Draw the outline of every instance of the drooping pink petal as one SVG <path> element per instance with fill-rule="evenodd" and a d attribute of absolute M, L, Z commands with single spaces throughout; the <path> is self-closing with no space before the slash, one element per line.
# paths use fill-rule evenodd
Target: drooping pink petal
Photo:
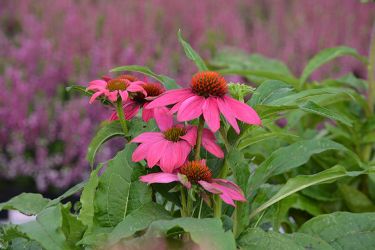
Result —
<path fill-rule="evenodd" d="M 233 112 L 231 109 L 230 105 L 222 98 L 217 98 L 217 103 L 220 111 L 228 121 L 229 123 L 234 129 L 237 133 L 238 134 L 240 133 L 240 129 L 239 128 Z"/>
<path fill-rule="evenodd" d="M 146 161 L 147 159 L 147 165 L 151 168 L 156 165 L 156 164 L 160 159 L 163 154 L 164 154 L 165 150 L 168 145 L 168 141 L 162 139 L 162 140 L 152 143 L 151 142 L 150 148 L 147 154 Z"/>
<path fill-rule="evenodd" d="M 203 129 L 202 138 L 202 145 L 206 150 L 214 155 L 219 158 L 223 158 L 224 157 L 224 153 L 219 145 L 217 145 L 215 136 L 211 131 L 207 129 Z"/>
<path fill-rule="evenodd" d="M 112 113 L 109 119 L 111 121 L 118 120 L 117 112 L 116 111 L 112 112 Z"/>
<path fill-rule="evenodd" d="M 204 118 L 209 128 L 214 132 L 216 132 L 220 127 L 220 118 L 219 109 L 217 103 L 217 98 L 215 97 L 208 97 L 205 101 L 205 102 L 202 108 Z"/>
<path fill-rule="evenodd" d="M 127 120 L 131 120 L 134 116 L 136 116 L 140 108 L 140 104 L 132 100 L 128 100 L 123 107 L 123 110 L 125 115 L 125 119 Z"/>
<path fill-rule="evenodd" d="M 244 202 L 247 201 L 241 189 L 235 184 L 234 183 L 224 179 L 213 179 L 212 182 L 213 182 L 212 185 L 213 185 L 231 198 L 231 199 Z"/>
<path fill-rule="evenodd" d="M 178 180 L 177 174 L 160 172 L 161 173 L 153 173 L 145 175 L 140 177 L 140 181 L 150 184 L 155 183 L 167 183 L 179 181 Z"/>
<path fill-rule="evenodd" d="M 127 88 L 126 90 L 130 92 L 140 92 L 145 96 L 147 96 L 147 92 L 145 91 L 141 85 L 136 85 L 138 84 L 131 83 Z"/>
<path fill-rule="evenodd" d="M 191 182 L 188 180 L 187 176 L 180 173 L 177 173 L 177 176 L 180 183 L 188 189 L 190 189 L 192 186 Z"/>
<path fill-rule="evenodd" d="M 184 136 L 180 136 L 180 138 L 188 142 L 191 146 L 195 146 L 197 138 L 197 127 L 195 126 L 191 126 L 187 128 L 187 131 L 185 135 Z"/>
<path fill-rule="evenodd" d="M 127 101 L 129 96 L 128 92 L 126 91 L 128 90 L 123 90 L 125 91 L 119 91 L 119 93 L 123 102 Z"/>
<path fill-rule="evenodd" d="M 177 116 L 177 120 L 180 121 L 187 121 L 195 119 L 199 117 L 202 113 L 202 107 L 205 101 L 205 98 L 201 96 L 192 96 L 185 100 L 181 105 L 178 111 Z"/>
<path fill-rule="evenodd" d="M 147 122 L 151 119 L 153 118 L 153 109 L 148 109 L 144 108 L 147 106 L 145 105 L 142 111 L 142 117 L 143 121 Z"/>
<path fill-rule="evenodd" d="M 146 107 L 150 109 L 158 107 L 170 105 L 179 102 L 188 98 L 194 95 L 191 91 L 190 89 L 177 89 L 175 90 L 171 90 L 167 91 L 163 94 L 150 103 L 150 104 Z"/>
<path fill-rule="evenodd" d="M 111 91 L 106 94 L 106 95 L 111 102 L 113 102 L 117 101 L 118 96 L 118 92 L 117 90 L 115 91 Z M 126 93 L 127 95 L 127 92 Z"/>
<path fill-rule="evenodd" d="M 146 156 L 149 149 L 149 145 L 147 144 L 140 144 L 135 150 L 132 155 L 132 161 L 134 162 L 138 162 L 144 159 L 145 159 Z"/>
<path fill-rule="evenodd" d="M 95 85 L 90 85 L 90 86 L 86 88 L 86 90 L 97 91 L 106 90 L 106 89 L 105 85 L 103 88 L 103 86 Z"/>
<path fill-rule="evenodd" d="M 173 114 L 178 111 L 180 107 L 183 102 L 184 101 L 181 101 L 177 103 L 170 109 L 169 113 L 172 114 Z"/>
<path fill-rule="evenodd" d="M 177 168 L 183 165 L 187 159 L 192 149 L 191 145 L 187 142 L 182 140 L 180 141 L 179 141 L 174 144 L 175 148 L 175 154 L 177 159 L 176 162 L 175 168 Z"/>
<path fill-rule="evenodd" d="M 227 96 L 224 96 L 225 101 L 230 105 L 232 110 L 234 113 L 234 115 L 237 119 L 249 124 L 257 125 L 261 125 L 261 120 L 260 118 L 254 109 L 248 105 L 244 103 Z"/>
<path fill-rule="evenodd" d="M 90 105 L 91 104 L 95 101 L 96 98 L 103 94 L 103 92 L 101 91 L 97 91 L 99 92 L 94 93 L 91 97 L 89 101 Z"/>
<path fill-rule="evenodd" d="M 172 173 L 174 170 L 178 161 L 174 151 L 174 143 L 169 141 L 166 141 L 165 148 L 164 152 L 161 155 L 159 165 L 163 172 Z"/>
<path fill-rule="evenodd" d="M 133 143 L 153 143 L 164 139 L 164 137 L 162 133 L 158 132 L 144 132 L 136 137 L 130 142 Z"/>
<path fill-rule="evenodd" d="M 160 107 L 158 108 L 154 108 L 153 111 L 155 120 L 157 124 L 161 131 L 165 131 L 173 126 L 174 121 L 173 120 L 173 115 L 170 114 L 168 108 L 164 107 Z"/>
<path fill-rule="evenodd" d="M 222 193 L 219 189 L 215 188 L 211 183 L 201 180 L 197 182 L 203 187 L 203 188 L 209 192 L 213 193 L 214 194 L 218 194 Z"/>

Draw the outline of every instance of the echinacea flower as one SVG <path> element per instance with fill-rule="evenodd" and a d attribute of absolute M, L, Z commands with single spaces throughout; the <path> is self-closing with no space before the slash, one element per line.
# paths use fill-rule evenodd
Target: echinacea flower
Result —
<path fill-rule="evenodd" d="M 138 112 L 142 107 L 142 119 L 147 122 L 154 117 L 156 121 L 160 126 L 164 126 L 162 120 L 168 119 L 164 116 L 168 116 L 169 109 L 165 107 L 159 107 L 152 109 L 145 109 L 149 103 L 153 100 L 158 96 L 165 92 L 165 88 L 159 83 L 151 83 L 145 82 L 141 85 L 147 94 L 146 96 L 141 92 L 137 92 L 132 94 L 130 99 L 129 99 L 124 103 L 123 108 L 125 116 L 125 119 L 129 120 L 133 118 Z M 117 112 L 113 112 L 109 120 L 118 120 Z"/>
<path fill-rule="evenodd" d="M 212 174 L 211 170 L 207 167 L 205 159 L 198 161 L 190 161 L 186 162 L 183 166 L 173 173 L 169 173 L 161 172 L 148 174 L 140 177 L 141 181 L 149 184 L 156 183 L 162 183 L 181 182 L 186 188 L 190 189 L 192 185 L 198 185 L 205 190 L 209 192 L 214 194 L 218 194 L 222 200 L 226 203 L 230 205 L 235 206 L 234 201 L 240 201 L 245 202 L 246 200 L 242 191 L 237 185 L 232 182 L 225 179 L 218 179 L 212 178 Z"/>
<path fill-rule="evenodd" d="M 192 149 L 195 146 L 197 137 L 197 126 L 185 126 L 181 124 L 173 125 L 173 120 L 170 121 L 163 127 L 167 129 L 161 129 L 161 132 L 146 132 L 141 134 L 132 140 L 133 143 L 141 143 L 133 153 L 132 160 L 136 162 L 146 159 L 148 167 L 152 168 L 156 165 L 160 166 L 163 172 L 172 173 L 177 168 L 183 165 Z M 220 146 L 216 144 L 216 139 L 213 133 L 209 129 L 204 129 L 202 135 L 202 146 L 209 152 L 219 158 L 223 158 L 224 154 Z"/>
<path fill-rule="evenodd" d="M 100 96 L 104 95 L 108 100 L 112 102 L 116 102 L 120 96 L 123 102 L 127 101 L 130 92 L 140 92 L 147 96 L 146 91 L 142 87 L 143 81 L 130 81 L 137 78 L 131 78 L 127 75 L 123 75 L 113 79 L 103 78 L 106 80 L 95 80 L 90 82 L 87 90 L 95 91 L 91 97 L 89 103 L 93 103 L 94 100 Z"/>
<path fill-rule="evenodd" d="M 167 91 L 148 105 L 147 108 L 153 108 L 170 105 L 174 104 L 170 112 L 177 112 L 177 121 L 187 121 L 195 119 L 203 114 L 203 116 L 209 128 L 215 133 L 220 127 L 220 113 L 224 116 L 238 134 L 240 131 L 236 119 L 248 124 L 259 125 L 261 124 L 261 120 L 255 110 L 248 105 L 232 98 L 228 96 L 228 88 L 226 80 L 217 72 L 205 71 L 207 72 L 199 72 L 193 76 L 190 88 L 180 89 Z"/>

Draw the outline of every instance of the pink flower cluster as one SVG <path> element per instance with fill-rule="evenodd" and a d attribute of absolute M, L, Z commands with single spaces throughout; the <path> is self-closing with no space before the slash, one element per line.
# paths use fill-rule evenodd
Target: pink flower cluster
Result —
<path fill-rule="evenodd" d="M 206 151 L 219 158 L 224 158 L 224 152 L 218 144 L 214 133 L 220 129 L 221 113 L 237 133 L 241 132 L 236 120 L 253 125 L 260 125 L 261 121 L 256 111 L 246 104 L 234 99 L 228 95 L 228 88 L 226 80 L 217 72 L 206 71 L 195 74 L 188 88 L 165 91 L 158 85 L 127 78 L 123 76 L 108 80 L 96 80 L 89 83 L 88 90 L 94 91 L 90 103 L 101 95 L 113 103 L 122 102 L 125 119 L 131 119 L 137 114 L 140 108 L 143 108 L 143 121 L 147 121 L 153 116 L 144 114 L 153 114 L 161 132 L 144 132 L 130 141 L 139 144 L 131 157 L 135 163 L 146 159 L 148 168 L 158 166 L 162 172 L 148 174 L 141 177 L 141 181 L 151 184 L 158 183 L 181 182 L 186 188 L 190 189 L 192 185 L 196 185 L 211 193 L 219 195 L 223 201 L 235 207 L 234 201 L 246 201 L 241 189 L 235 184 L 227 180 L 212 178 L 212 174 L 205 160 L 200 160 L 200 143 Z M 185 123 L 199 118 L 199 126 L 191 125 Z M 194 162 L 189 158 L 194 148 Z M 117 119 L 122 116 L 111 115 L 111 119 Z M 173 113 L 177 113 L 177 121 L 174 120 Z M 206 122 L 208 128 L 203 128 Z"/>

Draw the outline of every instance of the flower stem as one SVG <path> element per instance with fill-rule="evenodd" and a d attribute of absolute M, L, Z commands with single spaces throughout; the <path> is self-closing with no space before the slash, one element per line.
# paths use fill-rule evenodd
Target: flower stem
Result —
<path fill-rule="evenodd" d="M 375 22 L 372 29 L 372 30 L 370 46 L 369 52 L 367 69 L 368 77 L 368 96 L 367 100 L 368 108 L 369 112 L 368 113 L 367 118 L 373 117 L 374 107 L 375 83 L 375 29 Z M 363 148 L 362 155 L 362 159 L 366 162 L 370 160 L 372 148 L 372 144 L 368 144 Z"/>
<path fill-rule="evenodd" d="M 182 185 L 180 190 L 181 196 L 181 217 L 187 217 L 186 204 L 186 198 L 185 191 Z"/>
<path fill-rule="evenodd" d="M 121 126 L 124 133 L 124 136 L 127 137 L 128 131 L 128 130 L 125 118 L 124 112 L 122 106 L 122 101 L 120 100 L 119 99 L 116 103 L 116 109 L 118 117 L 120 121 Z"/>
<path fill-rule="evenodd" d="M 221 218 L 222 208 L 222 201 L 219 196 L 220 195 L 214 195 L 214 205 L 213 210 L 214 218 Z"/>
<path fill-rule="evenodd" d="M 200 161 L 200 152 L 202 140 L 202 137 L 204 125 L 204 120 L 203 116 L 200 116 L 199 119 L 198 129 L 197 134 L 197 138 L 195 148 L 194 156 L 194 160 L 198 161 L 199 159 Z"/>

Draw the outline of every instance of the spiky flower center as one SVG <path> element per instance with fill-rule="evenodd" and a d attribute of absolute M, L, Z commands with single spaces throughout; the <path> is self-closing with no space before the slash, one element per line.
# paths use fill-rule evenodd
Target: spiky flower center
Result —
<path fill-rule="evenodd" d="M 111 79 L 113 80 L 109 80 L 107 84 L 107 89 L 111 91 L 122 90 L 126 90 L 128 86 L 128 81 L 124 79 Z"/>
<path fill-rule="evenodd" d="M 142 85 L 143 89 L 146 91 L 147 95 L 147 97 L 154 97 L 158 96 L 164 92 L 164 89 L 157 83 L 144 83 L 146 84 Z M 139 92 L 138 92 L 133 96 L 133 100 L 139 103 L 143 103 L 148 102 L 145 98 L 145 96 L 143 93 Z"/>
<path fill-rule="evenodd" d="M 180 173 L 186 176 L 190 182 L 195 183 L 196 183 L 201 180 L 210 182 L 212 178 L 212 173 L 210 169 L 200 161 L 189 161 L 183 165 L 180 169 Z"/>
<path fill-rule="evenodd" d="M 116 78 L 116 79 L 120 79 L 129 80 L 130 82 L 134 82 L 138 80 L 138 78 L 135 78 L 137 77 L 130 75 L 125 74 L 121 75 L 117 77 Z"/>
<path fill-rule="evenodd" d="M 206 71 L 204 72 L 200 72 L 194 75 L 192 79 L 191 86 L 193 92 L 198 95 L 206 97 L 212 96 L 216 96 L 220 97 L 225 95 L 228 91 L 228 88 L 226 80 L 218 73 L 216 72 Z"/>
<path fill-rule="evenodd" d="M 169 140 L 170 141 L 176 142 L 180 140 L 180 136 L 184 136 L 186 133 L 187 132 L 185 128 L 183 127 L 173 127 L 163 132 L 165 139 Z"/>

